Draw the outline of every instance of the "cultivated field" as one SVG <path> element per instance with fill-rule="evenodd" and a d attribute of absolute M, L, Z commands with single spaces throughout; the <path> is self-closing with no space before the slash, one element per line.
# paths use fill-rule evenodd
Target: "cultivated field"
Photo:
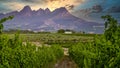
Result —
<path fill-rule="evenodd" d="M 42 34 L 20 34 L 20 39 L 21 37 L 22 41 L 27 42 L 27 41 L 32 42 L 36 42 L 37 45 L 37 43 L 44 44 L 51 44 L 49 45 L 54 44 L 60 45 L 64 47 L 69 47 L 71 45 L 76 44 L 80 42 L 88 42 L 93 41 L 95 35 L 89 34 L 71 34 L 69 35 L 65 34 L 51 33 L 44 34 L 40 33 Z M 12 38 L 14 35 L 15 34 L 6 34 Z"/>

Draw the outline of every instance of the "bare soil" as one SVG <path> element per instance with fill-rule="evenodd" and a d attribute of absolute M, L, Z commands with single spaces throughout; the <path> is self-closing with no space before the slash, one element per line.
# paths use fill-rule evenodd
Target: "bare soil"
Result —
<path fill-rule="evenodd" d="M 63 59 L 58 62 L 55 66 L 55 68 L 77 68 L 77 65 L 68 57 L 70 56 L 64 56 Z"/>

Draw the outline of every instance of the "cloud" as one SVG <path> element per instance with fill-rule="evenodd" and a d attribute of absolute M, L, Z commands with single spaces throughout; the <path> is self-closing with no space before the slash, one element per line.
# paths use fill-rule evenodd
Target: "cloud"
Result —
<path fill-rule="evenodd" d="M 0 13 L 5 13 L 7 11 L 11 11 L 11 9 L 7 9 L 0 5 Z"/>
<path fill-rule="evenodd" d="M 73 10 L 75 6 L 76 5 L 66 5 L 66 6 L 69 10 Z"/>
<path fill-rule="evenodd" d="M 53 10 L 60 7 L 65 7 L 69 9 L 73 9 L 74 7 L 78 6 L 86 0 L 44 0 L 46 1 L 45 5 L 46 3 L 47 7 L 51 9 L 52 10 Z M 79 2 L 78 3 L 78 1 L 79 1 Z"/>
<path fill-rule="evenodd" d="M 4 13 L 14 11 L 16 10 L 20 11 L 21 9 L 23 9 L 24 6 L 28 5 L 31 6 L 33 10 L 35 9 L 36 10 L 39 9 L 40 7 L 43 8 L 43 6 L 42 5 L 40 5 L 40 3 L 39 4 L 36 4 L 36 1 L 34 0 L 34 1 L 33 0 L 25 0 L 23 1 L 23 0 L 11 0 L 10 2 L 8 0 L 5 1 L 3 0 L 2 1 L 0 0 L 0 7 L 2 5 L 2 8 L 0 8 L 1 9 L 0 12 L 3 12 L 4 11 Z M 5 8 L 2 10 L 2 8 Z M 29 1 L 29 2 L 28 2 Z M 33 2 L 32 1 L 33 1 Z M 2 10 L 2 11 L 1 11 Z"/>
<path fill-rule="evenodd" d="M 101 4 L 103 6 L 98 6 L 94 9 L 100 11 L 104 10 L 104 11 L 108 9 L 112 2 L 114 5 L 115 5 L 120 2 L 120 0 L 114 0 L 116 1 L 110 0 L 0 0 L 0 7 L 2 3 L 4 6 L 5 6 L 3 10 L 8 9 L 10 9 L 5 11 L 9 11 L 14 10 L 12 11 L 17 10 L 21 10 L 25 5 L 29 5 L 33 10 L 36 10 L 40 8 L 44 8 L 42 9 L 48 8 L 52 11 L 56 9 L 56 8 L 65 7 L 71 12 L 73 12 L 79 10 L 83 8 L 83 9 L 90 8 L 95 5 Z M 104 8 L 101 8 L 102 7 Z"/>
<path fill-rule="evenodd" d="M 13 10 L 21 10 L 23 7 L 24 6 L 26 5 L 24 3 L 14 2 L 8 2 L 3 4 L 7 7 L 6 8 Z"/>
<path fill-rule="evenodd" d="M 110 8 L 105 12 L 114 13 L 120 13 L 120 6 L 114 6 Z"/>
<path fill-rule="evenodd" d="M 95 12 L 102 12 L 103 10 L 102 6 L 100 5 L 96 5 L 92 7 L 92 10 Z"/>
<path fill-rule="evenodd" d="M 40 3 L 44 1 L 45 0 L 20 0 L 21 2 L 28 3 Z"/>
<path fill-rule="evenodd" d="M 66 7 L 68 10 L 72 10 L 74 7 L 79 6 L 81 3 L 83 3 L 85 0 L 21 0 L 21 2 L 27 3 L 28 4 L 31 5 L 32 9 L 39 9 L 41 7 L 41 8 L 49 8 L 52 11 L 55 10 L 56 8 L 60 8 L 60 7 Z M 38 8 L 39 7 L 39 8 Z"/>
<path fill-rule="evenodd" d="M 0 2 L 8 2 L 10 0 L 0 0 Z"/>
<path fill-rule="evenodd" d="M 33 10 L 36 10 L 40 8 L 44 8 L 42 9 L 48 8 L 52 11 L 56 9 L 61 7 L 65 7 L 69 10 L 71 11 L 72 10 L 76 7 L 78 6 L 86 0 L 10 0 L 12 1 L 6 0 L 0 0 L 0 6 L 2 3 L 5 9 L 10 9 L 5 11 L 8 12 L 9 10 L 9 13 L 12 9 L 13 11 L 16 10 L 21 10 L 25 5 L 29 5 Z"/>

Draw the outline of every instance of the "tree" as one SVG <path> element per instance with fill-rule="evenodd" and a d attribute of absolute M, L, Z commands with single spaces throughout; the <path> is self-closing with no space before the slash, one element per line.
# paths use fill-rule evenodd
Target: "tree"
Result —
<path fill-rule="evenodd" d="M 14 19 L 12 18 L 15 16 L 11 16 L 3 18 L 0 20 L 0 35 L 2 32 L 4 27 L 3 24 L 5 22 L 8 20 Z"/>
<path fill-rule="evenodd" d="M 66 31 L 64 29 L 60 29 L 59 28 L 58 33 L 64 33 Z"/>

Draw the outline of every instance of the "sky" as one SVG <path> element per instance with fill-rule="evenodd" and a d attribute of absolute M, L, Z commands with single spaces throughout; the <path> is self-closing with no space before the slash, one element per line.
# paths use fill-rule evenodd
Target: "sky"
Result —
<path fill-rule="evenodd" d="M 81 5 L 81 4 L 85 2 L 85 0 L 0 0 L 0 12 L 5 12 L 3 13 L 9 12 L 14 10 L 18 10 L 18 11 L 22 9 L 24 6 L 28 5 L 34 10 L 36 10 L 40 8 L 44 8 L 42 9 L 48 8 L 52 11 L 56 9 L 57 8 L 61 7 L 65 7 L 69 10 L 71 10 L 75 7 L 77 7 Z"/>
<path fill-rule="evenodd" d="M 81 9 L 90 8 L 93 6 L 97 5 L 101 5 L 103 9 L 104 10 L 105 10 L 113 6 L 120 6 L 120 0 L 0 0 L 0 13 L 2 12 L 7 13 L 5 12 L 10 12 L 15 10 L 19 10 L 18 11 L 22 9 L 23 7 L 27 5 L 32 6 L 30 7 L 34 10 L 36 10 L 40 8 L 44 8 L 42 9 L 48 8 L 52 11 L 56 9 L 57 8 L 61 7 L 65 7 L 71 12 L 76 11 Z"/>
<path fill-rule="evenodd" d="M 32 9 L 33 10 L 38 10 L 40 8 L 44 8 L 42 9 L 48 8 L 52 11 L 58 8 L 62 7 L 66 7 L 70 13 L 71 13 L 76 16 L 81 17 L 86 16 L 86 17 L 88 16 L 89 18 L 90 14 L 96 13 L 100 14 L 101 13 L 120 13 L 120 0 L 0 0 L 0 13 L 6 13 L 14 11 L 20 11 L 24 6 L 29 5 Z M 93 16 L 95 15 L 90 15 Z"/>

